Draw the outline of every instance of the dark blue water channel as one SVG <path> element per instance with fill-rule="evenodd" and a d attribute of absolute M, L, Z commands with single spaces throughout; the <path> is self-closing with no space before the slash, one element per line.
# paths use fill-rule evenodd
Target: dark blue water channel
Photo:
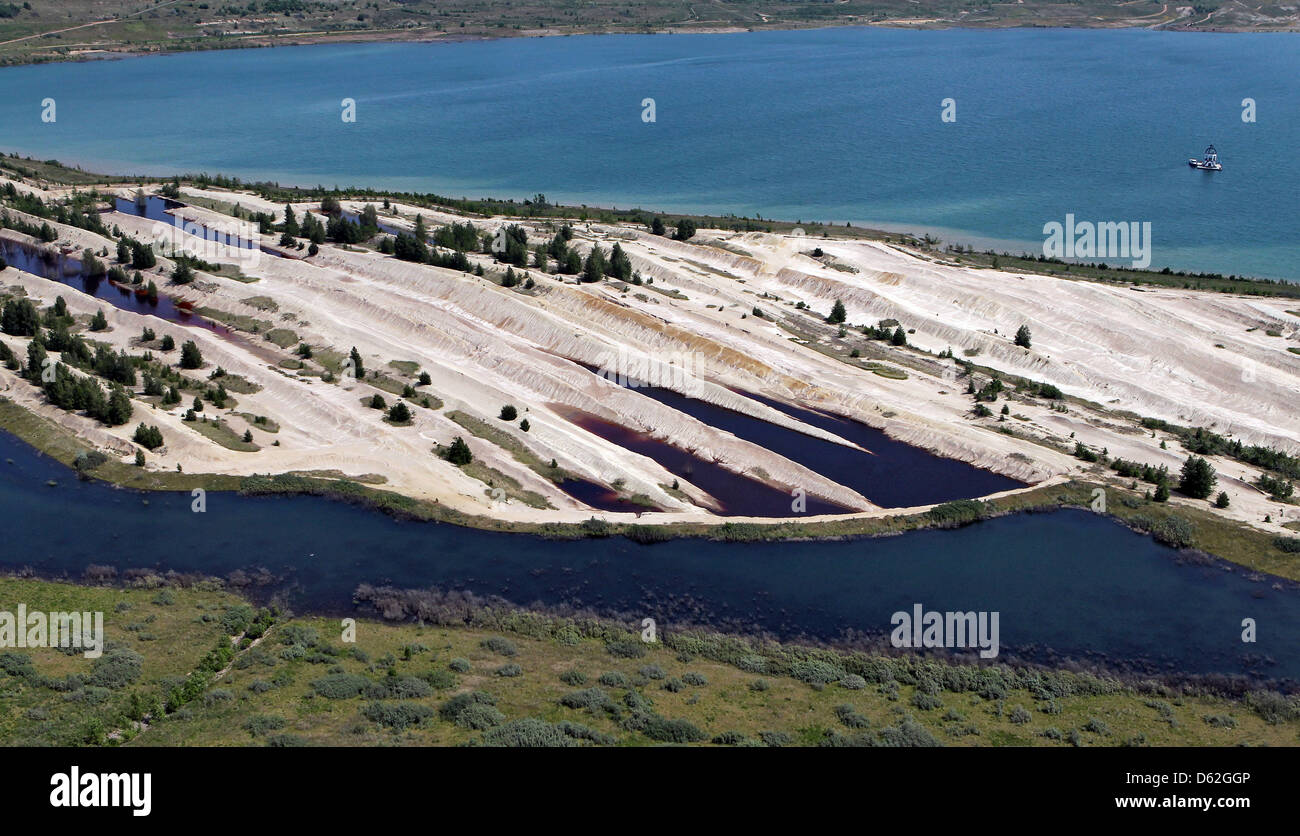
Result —
<path fill-rule="evenodd" d="M 278 595 L 296 610 L 339 614 L 353 611 L 352 592 L 362 582 L 410 588 L 435 586 L 501 596 L 519 605 L 574 606 L 629 618 L 654 617 L 665 630 L 689 621 L 738 630 L 762 630 L 784 638 L 805 637 L 836 640 L 848 631 L 887 632 L 892 613 L 919 603 L 932 610 L 998 611 L 1003 656 L 1058 661 L 1066 657 L 1119 666 L 1130 664 L 1173 675 L 1225 673 L 1300 680 L 1300 588 L 1276 579 L 1251 580 L 1238 567 L 1180 560 L 1177 553 L 1100 516 L 1078 510 L 1006 517 L 951 531 L 925 531 L 887 538 L 818 542 L 742 544 L 685 539 L 645 546 L 620 538 L 571 542 L 390 519 L 374 511 L 317 498 L 208 495 L 206 514 L 191 513 L 189 494 L 134 492 L 76 479 L 72 471 L 0 433 L 0 506 L 6 510 L 0 568 L 78 579 L 90 564 L 225 576 L 236 570 L 266 569 L 272 581 L 251 591 L 258 596 Z M 1249 616 L 1258 623 L 1258 644 L 1241 643 L 1241 621 Z"/>
<path fill-rule="evenodd" d="M 121 309 L 144 315 L 152 315 L 177 324 L 203 328 L 226 337 L 231 335 L 230 329 L 216 323 L 210 322 L 180 306 L 162 293 L 152 300 L 144 292 L 144 286 L 130 287 L 115 283 L 104 277 L 91 277 L 84 275 L 80 259 L 64 255 L 58 252 L 10 242 L 0 242 L 0 251 L 9 265 L 28 273 L 65 284 Z M 156 282 L 159 278 L 151 274 L 150 278 Z"/>
<path fill-rule="evenodd" d="M 794 498 L 791 492 L 735 472 L 714 461 L 650 435 L 573 408 L 552 404 L 554 409 L 574 424 L 606 440 L 651 459 L 667 470 L 713 497 L 720 505 L 710 510 L 725 516 L 785 517 L 794 515 Z M 814 515 L 847 513 L 850 509 L 809 494 L 803 498 L 805 514 Z"/>
<path fill-rule="evenodd" d="M 986 495 L 1025 486 L 1022 482 L 891 439 L 885 433 L 861 423 L 816 411 L 796 408 L 780 402 L 743 393 L 805 423 L 825 430 L 864 448 L 858 451 L 660 387 L 639 387 L 635 391 L 796 462 L 840 484 L 853 489 L 883 508 L 910 507 Z"/>
<path fill-rule="evenodd" d="M 252 221 L 238 221 L 233 218 L 226 223 L 228 228 L 214 228 L 172 213 L 174 209 L 184 208 L 187 204 L 155 195 L 146 195 L 142 198 L 114 198 L 114 211 L 141 217 L 172 226 L 213 242 L 249 250 L 256 248 L 263 252 L 282 257 L 281 253 L 260 245 L 259 240 L 256 236 L 258 228 Z"/>

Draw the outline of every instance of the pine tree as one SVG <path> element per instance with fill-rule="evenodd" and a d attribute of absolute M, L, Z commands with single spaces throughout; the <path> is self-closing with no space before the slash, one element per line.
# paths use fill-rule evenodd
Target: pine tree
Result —
<path fill-rule="evenodd" d="M 131 400 L 125 390 L 118 386 L 113 386 L 106 407 L 103 423 L 112 426 L 116 426 L 127 423 L 130 419 L 133 411 Z"/>
<path fill-rule="evenodd" d="M 1179 490 L 1188 496 L 1199 499 L 1205 499 L 1209 497 L 1217 481 L 1217 477 L 1213 468 L 1205 458 L 1193 455 L 1189 456 L 1182 466 Z"/>
<path fill-rule="evenodd" d="M 194 341 L 187 341 L 183 344 L 180 362 L 180 367 L 184 369 L 198 369 L 204 364 L 200 350 Z"/>
<path fill-rule="evenodd" d="M 1031 331 L 1027 325 L 1021 325 L 1016 334 L 1014 339 L 1015 345 L 1028 349 L 1031 348 Z"/>
<path fill-rule="evenodd" d="M 155 426 L 147 426 L 141 422 L 136 429 L 133 438 L 135 442 L 150 450 L 154 450 L 163 445 L 164 441 L 161 431 Z M 138 466 L 143 466 L 144 460 L 143 455 L 137 451 L 136 462 Z"/>
<path fill-rule="evenodd" d="M 444 454 L 447 461 L 454 465 L 460 466 L 472 462 L 473 458 L 472 453 L 470 449 L 462 437 L 456 436 Z"/>
<path fill-rule="evenodd" d="M 623 281 L 629 281 L 632 277 L 633 268 L 630 259 L 626 254 L 619 243 L 615 243 L 613 247 L 606 271 L 610 276 Z"/>
<path fill-rule="evenodd" d="M 285 211 L 285 217 L 283 229 L 284 234 L 293 237 L 299 235 L 300 228 L 290 204 L 286 204 Z"/>
<path fill-rule="evenodd" d="M 349 355 L 354 375 L 357 380 L 364 379 L 365 370 L 361 355 L 355 346 L 352 347 Z"/>
<path fill-rule="evenodd" d="M 827 322 L 833 324 L 840 324 L 846 321 L 847 314 L 846 309 L 841 300 L 837 299 L 834 304 L 831 312 L 826 319 Z"/>
<path fill-rule="evenodd" d="M 598 245 L 594 245 L 583 266 L 582 281 L 590 283 L 597 282 L 603 278 L 606 271 L 606 256 Z"/>

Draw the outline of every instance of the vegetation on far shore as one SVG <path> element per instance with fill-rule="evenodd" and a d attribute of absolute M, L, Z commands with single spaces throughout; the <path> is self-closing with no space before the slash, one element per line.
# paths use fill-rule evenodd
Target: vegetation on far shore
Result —
<path fill-rule="evenodd" d="M 151 4 L 140 0 L 20 0 L 0 3 L 0 64 L 80 60 L 116 55 L 352 41 L 440 41 L 596 33 L 705 32 L 723 30 L 792 29 L 849 25 L 905 26 L 911 28 L 1096 27 L 1136 26 L 1201 31 L 1285 30 L 1297 28 L 1295 8 L 1274 0 L 1250 8 L 1230 5 L 1194 5 L 1182 10 L 1149 0 L 1120 3 L 1089 0 L 1064 5 L 1038 0 L 974 8 L 957 0 L 844 0 L 834 3 L 790 3 L 762 0 L 744 4 L 701 4 L 687 7 L 667 0 L 594 0 L 572 7 L 539 0 L 518 0 L 507 5 L 483 0 L 465 0 L 452 6 L 431 0 L 258 0 L 224 3 L 182 0 Z"/>
<path fill-rule="evenodd" d="M 743 216 L 672 213 L 635 208 L 572 206 L 555 203 L 540 194 L 522 199 L 472 198 L 352 187 L 292 186 L 271 182 L 249 182 L 219 174 L 191 173 L 175 175 L 164 189 L 170 192 L 181 186 L 249 191 L 273 203 L 317 202 L 335 206 L 340 199 L 403 204 L 453 212 L 469 217 L 509 216 L 536 221 L 566 221 L 640 224 L 666 235 L 692 237 L 696 229 L 719 229 L 737 232 L 759 231 L 786 235 L 799 228 L 810 239 L 829 236 L 881 240 L 961 264 L 1052 276 L 1059 278 L 1127 285 L 1139 290 L 1145 285 L 1261 296 L 1300 298 L 1300 283 L 1198 271 L 1126 268 L 1099 263 L 1076 263 L 1046 257 L 989 250 L 982 251 L 943 242 L 929 234 L 895 233 L 842 223 L 800 219 L 792 221 Z M 119 185 L 159 182 L 157 178 L 95 174 L 51 160 L 42 161 L 10 154 L 0 154 L 0 172 L 72 186 Z M 554 249 L 543 255 L 563 273 L 583 274 L 587 264 L 566 270 L 561 260 L 566 253 Z M 437 241 L 456 253 L 475 249 L 481 241 Z M 322 227 L 315 236 L 308 230 L 294 230 L 317 245 L 333 235 Z M 603 274 L 629 281 L 607 260 L 600 268 Z M 421 258 L 399 253 L 408 260 L 428 261 L 439 254 L 427 250 Z M 468 263 L 451 263 L 453 252 L 441 266 L 470 270 Z M 98 196 L 93 189 L 80 197 L 86 206 L 94 203 Z M 355 227 L 365 224 L 365 218 L 345 225 Z M 264 223 L 263 232 L 270 232 L 268 220 L 257 218 Z M 65 219 L 76 224 L 76 216 Z M 512 265 L 526 266 L 521 260 Z"/>

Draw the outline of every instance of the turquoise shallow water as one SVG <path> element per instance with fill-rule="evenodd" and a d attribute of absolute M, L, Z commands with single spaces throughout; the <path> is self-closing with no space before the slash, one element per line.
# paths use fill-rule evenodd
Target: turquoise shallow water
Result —
<path fill-rule="evenodd" d="M 438 44 L 341 45 L 212 52 L 111 61 L 10 68 L 0 71 L 0 147 L 108 170 L 153 173 L 210 171 L 298 184 L 367 185 L 474 196 L 528 197 L 537 192 L 568 202 L 813 220 L 868 222 L 914 230 L 944 230 L 945 237 L 1038 251 L 1045 223 L 1073 214 L 1080 220 L 1151 222 L 1154 266 L 1300 279 L 1300 89 L 1300 35 L 1043 30 L 913 32 L 839 27 L 825 30 L 677 36 L 596 36 Z M 1213 174 L 1190 170 L 1185 162 L 1213 141 L 1226 168 Z M 41 100 L 56 99 L 57 122 L 41 122 Z M 357 122 L 340 119 L 343 98 L 356 100 Z M 941 121 L 941 101 L 955 99 L 957 122 Z M 1256 100 L 1257 122 L 1241 121 L 1244 98 Z M 655 99 L 656 122 L 641 121 L 643 99 Z"/>

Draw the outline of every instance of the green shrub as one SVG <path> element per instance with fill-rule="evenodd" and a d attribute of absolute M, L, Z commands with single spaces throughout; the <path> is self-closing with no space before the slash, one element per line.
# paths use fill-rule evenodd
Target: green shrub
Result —
<path fill-rule="evenodd" d="M 869 719 L 857 712 L 853 706 L 848 704 L 836 705 L 834 711 L 837 717 L 842 724 L 850 728 L 859 729 L 864 729 L 869 728 L 870 724 Z"/>
<path fill-rule="evenodd" d="M 834 665 L 820 660 L 801 659 L 791 665 L 789 675 L 801 681 L 810 684 L 824 684 L 841 680 L 846 676 L 846 672 Z"/>
<path fill-rule="evenodd" d="M 137 682 L 141 672 L 141 667 L 144 660 L 142 655 L 126 648 L 115 648 L 107 651 L 92 663 L 91 673 L 87 681 L 88 684 L 115 690 Z"/>
<path fill-rule="evenodd" d="M 362 715 L 373 722 L 396 731 L 420 724 L 434 713 L 432 708 L 420 704 L 403 702 L 389 703 L 376 701 L 367 704 L 362 710 Z"/>
<path fill-rule="evenodd" d="M 1280 724 L 1289 720 L 1300 718 L 1300 698 L 1293 697 L 1289 698 L 1277 692 L 1271 691 L 1258 690 L 1247 693 L 1245 700 L 1246 705 L 1268 723 L 1274 725 Z"/>
<path fill-rule="evenodd" d="M 666 719 L 657 715 L 647 715 L 639 724 L 638 731 L 653 740 L 662 742 L 681 743 L 699 742 L 707 739 L 707 735 L 689 721 L 679 719 L 675 720 Z"/>
<path fill-rule="evenodd" d="M 458 681 L 456 676 L 450 671 L 434 669 L 422 678 L 433 688 L 437 690 L 444 690 L 455 687 Z"/>
<path fill-rule="evenodd" d="M 613 656 L 623 658 L 641 658 L 645 656 L 646 652 L 644 645 L 641 641 L 633 639 L 615 640 L 608 642 L 606 649 Z"/>
<path fill-rule="evenodd" d="M 1107 737 L 1110 733 L 1110 729 L 1106 723 L 1096 718 L 1090 718 L 1089 722 L 1083 727 L 1083 730 Z"/>
<path fill-rule="evenodd" d="M 465 728 L 484 730 L 504 722 L 505 717 L 495 706 L 495 698 L 485 692 L 473 691 L 454 696 L 437 710 L 443 719 Z"/>
<path fill-rule="evenodd" d="M 423 678 L 412 676 L 389 676 L 380 682 L 372 683 L 365 688 L 365 696 L 370 699 L 380 700 L 385 699 L 411 699 L 427 697 L 433 695 L 433 686 Z"/>
<path fill-rule="evenodd" d="M 563 706 L 574 709 L 585 710 L 593 714 L 604 712 L 615 713 L 617 707 L 607 692 L 597 686 L 587 689 L 571 692 L 561 697 L 558 702 Z"/>
<path fill-rule="evenodd" d="M 919 691 L 913 695 L 911 702 L 917 708 L 923 711 L 933 710 L 942 707 L 943 703 L 937 696 Z"/>
<path fill-rule="evenodd" d="M 972 523 L 985 518 L 990 513 L 990 507 L 983 501 L 967 499 L 941 503 L 926 513 L 940 527 L 946 528 L 957 527 Z"/>
<path fill-rule="evenodd" d="M 516 645 L 508 639 L 493 636 L 480 642 L 480 647 L 503 656 L 512 657 L 516 655 L 518 651 Z"/>
<path fill-rule="evenodd" d="M 285 727 L 286 721 L 281 717 L 273 715 L 256 715 L 245 721 L 244 728 L 254 737 L 259 737 L 270 731 L 276 731 Z"/>
<path fill-rule="evenodd" d="M 481 740 L 481 745 L 497 747 L 524 748 L 543 748 L 572 747 L 578 745 L 574 739 L 565 733 L 562 727 L 534 718 L 522 718 L 486 731 Z"/>
<path fill-rule="evenodd" d="M 588 679 L 585 673 L 575 670 L 570 670 L 562 673 L 559 678 L 564 683 L 575 687 L 585 685 Z"/>
<path fill-rule="evenodd" d="M 329 699 L 348 699 L 358 697 L 370 686 L 374 684 L 369 678 L 357 674 L 345 673 L 328 674 L 313 681 L 309 685 L 317 695 Z"/>
<path fill-rule="evenodd" d="M 1282 536 L 1274 539 L 1273 544 L 1277 549 L 1286 553 L 1293 554 L 1300 553 L 1300 538 L 1296 537 L 1288 537 Z"/>

